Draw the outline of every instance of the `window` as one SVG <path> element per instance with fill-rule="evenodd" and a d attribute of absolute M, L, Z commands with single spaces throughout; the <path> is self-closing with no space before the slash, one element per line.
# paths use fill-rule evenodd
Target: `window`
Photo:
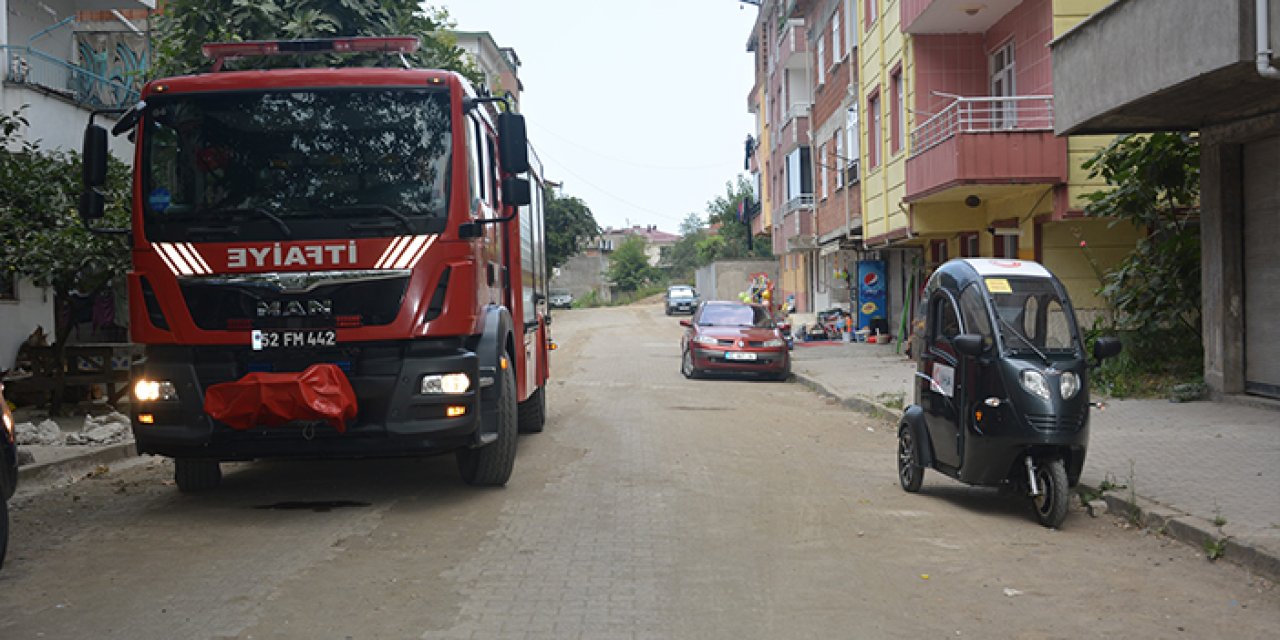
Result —
<path fill-rule="evenodd" d="M 1018 258 L 1018 235 L 1013 235 L 999 234 L 995 236 L 994 256 L 998 258 L 1003 258 L 1014 259 Z"/>
<path fill-rule="evenodd" d="M 473 205 L 488 200 L 487 181 L 483 178 L 486 174 L 486 159 L 484 155 L 485 146 L 480 142 L 484 139 L 483 128 L 479 121 L 470 117 L 469 138 L 470 179 Z"/>
<path fill-rule="evenodd" d="M 879 0 L 864 0 L 864 7 L 865 27 L 868 31 L 873 24 L 878 20 L 878 4 Z"/>
<path fill-rule="evenodd" d="M 1016 95 L 1015 77 L 1016 71 L 1014 57 L 1015 49 L 1014 42 L 1010 41 L 996 50 L 990 57 L 991 96 L 996 98 L 1001 97 L 1010 97 Z M 996 129 L 1016 127 L 1016 102 L 1011 100 L 993 100 L 991 108 L 991 127 Z"/>
<path fill-rule="evenodd" d="M 0 300 L 17 300 L 17 283 L 16 279 L 12 274 L 6 273 L 0 273 Z"/>
<path fill-rule="evenodd" d="M 843 149 L 843 143 L 844 135 L 838 128 L 833 135 L 834 151 L 834 156 L 832 164 L 835 168 L 835 181 L 837 189 L 842 188 L 844 184 L 845 165 Z"/>
<path fill-rule="evenodd" d="M 966 332 L 980 334 L 983 338 L 984 345 L 989 346 L 993 344 L 994 338 L 990 318 L 983 300 L 983 296 L 980 285 L 970 284 L 962 293 L 959 300 L 959 304 L 963 318 Z"/>
<path fill-rule="evenodd" d="M 825 52 L 825 34 L 819 33 L 817 40 L 817 47 L 816 51 L 817 59 L 817 84 L 820 86 L 824 84 L 825 80 L 826 59 Z"/>
<path fill-rule="evenodd" d="M 879 166 L 881 141 L 880 98 L 879 87 L 872 92 L 868 100 L 868 116 L 869 120 L 867 132 L 868 138 L 868 146 L 867 153 L 869 169 L 873 170 Z"/>
<path fill-rule="evenodd" d="M 891 153 L 899 153 L 904 147 L 904 140 L 905 116 L 903 100 L 903 91 L 902 70 L 900 65 L 891 73 L 891 93 L 890 97 L 891 103 L 890 109 L 891 125 Z"/>
<path fill-rule="evenodd" d="M 934 305 L 935 311 L 933 317 L 930 342 L 935 344 L 942 343 L 949 343 L 955 337 L 960 334 L 960 324 L 956 311 L 949 298 L 940 293 Z"/>
<path fill-rule="evenodd" d="M 824 201 L 828 196 L 828 167 L 830 163 L 828 158 L 827 145 L 819 146 L 818 161 L 820 172 L 820 196 Z"/>
<path fill-rule="evenodd" d="M 860 161 L 860 137 L 858 103 L 854 102 L 849 108 L 847 112 L 846 132 L 848 140 L 847 158 L 849 166 L 853 166 Z M 851 178 L 851 180 L 856 180 L 856 172 Z"/>
<path fill-rule="evenodd" d="M 930 242 L 931 263 L 934 265 L 940 265 L 944 263 L 948 260 L 947 240 L 934 240 Z"/>
<path fill-rule="evenodd" d="M 833 64 L 839 61 L 843 58 L 843 53 L 841 45 L 840 12 L 838 8 L 833 14 L 831 22 L 832 42 L 832 54 Z"/>
<path fill-rule="evenodd" d="M 979 238 L 977 233 L 960 234 L 960 257 L 967 258 L 980 256 L 979 243 Z"/>

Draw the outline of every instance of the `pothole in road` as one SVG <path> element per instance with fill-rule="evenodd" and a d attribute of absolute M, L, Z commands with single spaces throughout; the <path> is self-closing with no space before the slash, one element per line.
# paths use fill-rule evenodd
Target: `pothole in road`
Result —
<path fill-rule="evenodd" d="M 342 500 L 334 500 L 332 501 L 288 501 L 265 505 L 258 505 L 253 508 L 258 509 L 289 510 L 309 510 L 320 513 L 327 512 L 340 508 L 361 507 L 369 507 L 371 503 Z"/>

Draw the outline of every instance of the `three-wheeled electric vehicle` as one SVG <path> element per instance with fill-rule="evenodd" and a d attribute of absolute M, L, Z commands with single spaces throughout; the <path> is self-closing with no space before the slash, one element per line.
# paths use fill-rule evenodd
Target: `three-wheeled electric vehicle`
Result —
<path fill-rule="evenodd" d="M 931 468 L 970 485 L 1009 486 L 1030 495 L 1040 524 L 1058 528 L 1067 513 L 1070 488 L 1078 482 L 1086 456 L 1089 414 L 1088 368 L 1120 351 L 1120 341 L 1109 337 L 1099 338 L 1093 346 L 1092 364 L 1083 346 L 1073 307 L 1061 282 L 1040 264 L 1024 260 L 954 259 L 937 268 L 924 289 L 925 332 L 918 350 L 914 403 L 904 413 L 898 431 L 898 468 L 901 485 L 908 493 L 920 490 L 924 468 Z"/>

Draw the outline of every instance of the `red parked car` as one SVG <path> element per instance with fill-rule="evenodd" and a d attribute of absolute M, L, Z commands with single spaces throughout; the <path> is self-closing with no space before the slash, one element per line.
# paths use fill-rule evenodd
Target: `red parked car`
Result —
<path fill-rule="evenodd" d="M 786 327 L 776 324 L 768 309 L 761 305 L 727 301 L 706 301 L 699 306 L 691 319 L 679 321 L 686 329 L 682 339 L 682 357 L 681 372 L 687 378 L 696 378 L 708 373 L 740 373 L 761 375 L 776 380 L 786 380 L 790 374 L 790 362 L 788 346 L 784 334 Z"/>

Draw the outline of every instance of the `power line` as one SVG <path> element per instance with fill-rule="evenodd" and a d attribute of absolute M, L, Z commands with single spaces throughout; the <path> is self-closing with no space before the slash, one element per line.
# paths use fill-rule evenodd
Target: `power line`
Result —
<path fill-rule="evenodd" d="M 547 128 L 534 120 L 529 120 L 535 127 L 566 143 L 592 154 L 611 161 L 640 168 L 658 170 L 685 171 L 725 167 L 727 163 L 720 163 L 692 166 L 682 166 L 666 165 L 662 166 L 646 164 L 613 157 L 580 144 Z"/>
<path fill-rule="evenodd" d="M 544 152 L 539 153 L 548 160 L 558 165 L 559 169 L 571 175 L 601 193 L 618 202 L 634 209 L 674 221 L 682 221 L 683 217 L 678 219 L 666 213 L 662 213 L 636 204 L 618 196 L 594 183 L 573 171 L 562 163 L 558 163 Z"/>

